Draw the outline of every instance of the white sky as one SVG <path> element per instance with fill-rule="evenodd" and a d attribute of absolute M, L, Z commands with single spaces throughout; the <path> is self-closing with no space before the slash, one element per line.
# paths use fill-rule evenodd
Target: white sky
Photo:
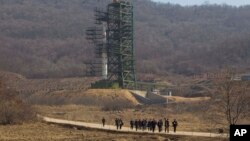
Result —
<path fill-rule="evenodd" d="M 160 2 L 166 2 L 166 3 L 168 2 L 176 4 L 185 5 L 198 5 L 206 3 L 213 4 L 225 4 L 237 6 L 248 5 L 250 5 L 250 0 L 153 0 L 151 1 Z"/>

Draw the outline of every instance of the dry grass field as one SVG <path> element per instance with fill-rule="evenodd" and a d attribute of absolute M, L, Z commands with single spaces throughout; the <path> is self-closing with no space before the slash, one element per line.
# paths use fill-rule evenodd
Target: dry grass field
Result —
<path fill-rule="evenodd" d="M 114 118 L 121 118 L 125 121 L 125 126 L 129 126 L 129 121 L 132 119 L 156 119 L 156 120 L 164 118 L 168 118 L 172 120 L 176 118 L 178 120 L 179 124 L 178 130 L 184 131 L 211 132 L 216 132 L 219 127 L 212 124 L 206 117 L 205 113 L 201 111 L 195 111 L 197 112 L 191 111 L 188 112 L 183 109 L 184 105 L 166 106 L 159 105 L 149 106 L 140 106 L 132 108 L 127 108 L 120 111 L 106 111 L 101 108 L 103 107 L 93 106 L 71 105 L 63 105 L 61 106 L 35 106 L 41 115 L 57 118 L 81 121 L 95 123 L 101 123 L 102 117 L 105 117 L 108 124 L 114 125 Z"/>
<path fill-rule="evenodd" d="M 182 102 L 187 103 L 198 102 L 202 102 L 212 99 L 209 97 L 201 97 L 189 98 L 177 96 L 164 96 L 170 100 L 172 100 L 173 102 L 180 103 Z"/>
<path fill-rule="evenodd" d="M 127 90 L 120 90 L 110 89 L 106 90 L 100 89 L 90 89 L 86 90 L 70 90 L 54 91 L 48 94 L 37 93 L 30 96 L 25 99 L 26 100 L 30 102 L 31 104 L 48 105 L 65 105 L 74 104 L 92 106 L 97 106 L 106 107 L 106 109 L 124 107 L 131 107 L 140 104 L 134 96 Z"/>
<path fill-rule="evenodd" d="M 38 122 L 36 123 L 32 123 L 20 125 L 6 126 L 0 126 L 0 140 L 3 141 L 226 141 L 225 139 L 215 138 L 193 137 L 163 135 L 137 134 L 126 133 L 106 132 L 96 130 L 88 129 L 84 129 L 78 130 L 74 128 L 58 126 L 57 125 L 41 123 L 42 122 Z"/>
<path fill-rule="evenodd" d="M 169 118 L 170 120 L 177 119 L 179 123 L 177 131 L 211 132 L 215 132 L 221 127 L 213 125 L 207 116 L 209 114 L 204 110 L 206 102 L 210 98 L 194 98 L 172 97 L 176 103 L 168 105 L 144 105 L 138 102 L 136 98 L 127 90 L 118 90 L 86 89 L 89 84 L 92 80 L 85 78 L 50 79 L 44 79 L 32 80 L 16 74 L 0 72 L 0 76 L 6 83 L 8 87 L 19 92 L 19 96 L 29 103 L 33 104 L 38 114 L 45 116 L 57 118 L 96 123 L 100 123 L 102 118 L 105 117 L 108 124 L 114 125 L 114 118 L 122 118 L 126 126 L 129 126 L 129 121 L 132 119 L 156 119 Z M 105 141 L 109 140 L 118 141 L 150 140 L 169 141 L 210 141 L 215 140 L 222 141 L 221 139 L 207 138 L 174 136 L 152 135 L 131 134 L 111 132 L 107 132 L 87 129 L 79 130 L 71 128 L 47 124 L 38 122 L 28 124 L 7 126 L 0 126 L 0 141 L 89 141 Z"/>
<path fill-rule="evenodd" d="M 50 94 L 51 92 L 58 91 L 70 91 L 75 90 L 73 91 L 86 90 L 90 85 L 90 84 L 97 80 L 96 78 L 82 78 L 84 77 L 78 78 L 72 78 L 44 79 L 29 79 L 21 75 L 14 73 L 0 71 L 0 79 L 2 79 L 8 87 L 8 88 L 16 90 L 18 93 L 24 96 L 29 96 L 35 94 Z"/>

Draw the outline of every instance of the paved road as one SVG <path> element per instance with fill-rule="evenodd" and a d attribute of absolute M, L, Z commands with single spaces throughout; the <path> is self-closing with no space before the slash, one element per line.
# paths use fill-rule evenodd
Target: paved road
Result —
<path fill-rule="evenodd" d="M 108 130 L 120 132 L 126 132 L 141 133 L 158 134 L 165 134 L 176 135 L 193 136 L 210 137 L 219 137 L 226 138 L 227 136 L 227 134 L 217 134 L 213 133 L 199 132 L 190 132 L 178 131 L 175 133 L 171 131 L 169 132 L 171 133 L 165 133 L 161 132 L 161 133 L 156 132 L 154 133 L 147 131 L 142 131 L 138 130 L 138 131 L 133 130 L 128 127 L 123 127 L 122 130 L 116 130 L 116 126 L 110 125 L 105 125 L 105 127 L 102 126 L 102 124 L 88 123 L 84 122 L 74 121 L 59 119 L 51 118 L 47 117 L 39 116 L 44 121 L 50 123 L 58 124 L 69 125 L 83 127 L 91 128 L 96 129 L 104 130 Z"/>

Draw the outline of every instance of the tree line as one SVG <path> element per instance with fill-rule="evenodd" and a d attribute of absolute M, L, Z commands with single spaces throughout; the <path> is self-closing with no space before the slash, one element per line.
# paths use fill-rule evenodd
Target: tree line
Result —
<path fill-rule="evenodd" d="M 226 5 L 210 5 L 192 6 L 184 7 L 179 5 L 155 3 L 148 0 L 137 0 L 134 2 L 135 12 L 135 43 L 137 70 L 139 74 L 155 74 L 162 75 L 170 73 L 185 75 L 191 75 L 222 69 L 229 66 L 235 68 L 248 69 L 250 62 L 249 47 L 250 43 L 248 39 L 250 35 L 250 6 L 235 7 Z M 100 0 L 13 0 L 0 0 L 0 69 L 2 70 L 20 73 L 28 77 L 36 78 L 67 77 L 84 76 L 88 66 L 85 63 L 90 61 L 95 57 L 92 45 L 85 39 L 85 30 L 92 25 L 95 17 L 93 11 L 96 6 L 105 9 L 105 5 L 110 1 Z"/>

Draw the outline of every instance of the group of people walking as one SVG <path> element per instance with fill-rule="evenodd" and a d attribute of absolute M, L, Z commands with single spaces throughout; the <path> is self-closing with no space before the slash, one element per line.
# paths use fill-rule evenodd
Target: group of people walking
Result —
<path fill-rule="evenodd" d="M 148 119 L 150 120 L 144 119 L 140 120 L 142 119 L 131 120 L 130 123 L 130 127 L 133 131 L 135 129 L 136 131 L 139 130 L 145 131 L 146 130 L 150 131 L 155 132 L 156 128 L 158 128 L 158 131 L 161 132 L 163 131 L 163 127 L 165 132 L 169 133 L 170 123 L 169 119 L 164 118 L 164 120 L 160 119 L 157 121 L 154 119 Z M 124 124 L 123 120 L 120 118 L 116 118 L 115 121 L 115 123 L 117 130 L 120 129 L 122 129 L 122 127 Z M 178 125 L 178 123 L 176 119 L 175 118 L 172 122 L 172 126 L 175 133 Z M 105 125 L 105 123 L 106 121 L 104 117 L 102 120 L 103 128 Z"/>
<path fill-rule="evenodd" d="M 121 131 L 123 124 L 124 126 L 123 120 L 119 118 L 116 118 L 115 120 L 115 124 L 118 131 L 119 128 Z"/>
<path fill-rule="evenodd" d="M 116 118 L 115 121 L 115 123 L 117 130 L 120 129 L 122 129 L 122 127 L 124 124 L 122 119 L 120 118 Z M 104 117 L 103 117 L 102 120 L 102 124 L 104 128 L 106 120 Z"/>
<path fill-rule="evenodd" d="M 133 131 L 134 128 L 137 132 L 137 130 L 142 130 L 142 131 L 146 130 L 150 131 L 155 132 L 157 126 L 159 132 L 162 132 L 164 127 L 164 131 L 169 133 L 170 124 L 169 119 L 164 118 L 164 120 L 161 119 L 157 121 L 155 119 L 151 119 L 149 120 L 145 119 L 141 120 L 142 119 L 131 120 L 130 123 L 130 127 Z M 176 131 L 176 129 L 178 125 L 178 123 L 176 119 L 174 119 L 174 121 L 172 123 L 174 130 L 175 133 Z"/>

